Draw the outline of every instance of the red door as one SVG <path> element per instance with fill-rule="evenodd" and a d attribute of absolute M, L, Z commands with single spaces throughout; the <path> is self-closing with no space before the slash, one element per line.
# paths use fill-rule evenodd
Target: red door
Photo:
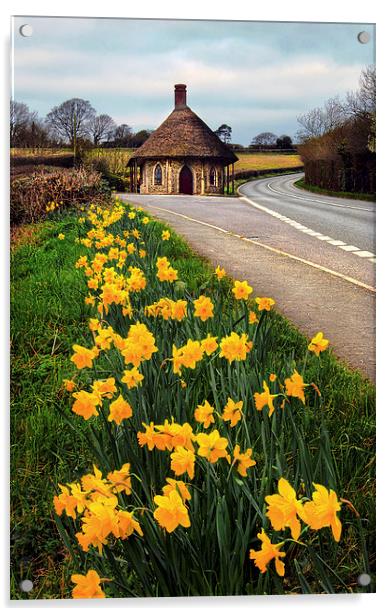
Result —
<path fill-rule="evenodd" d="M 193 194 L 193 178 L 191 170 L 188 166 L 184 166 L 180 171 L 179 180 L 179 192 L 185 194 Z"/>

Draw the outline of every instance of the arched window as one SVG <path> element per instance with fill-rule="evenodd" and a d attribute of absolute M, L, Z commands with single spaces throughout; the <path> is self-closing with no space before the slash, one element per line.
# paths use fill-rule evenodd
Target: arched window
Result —
<path fill-rule="evenodd" d="M 157 185 L 161 185 L 162 183 L 162 168 L 160 164 L 158 163 L 155 168 L 154 173 L 154 184 Z"/>
<path fill-rule="evenodd" d="M 217 178 L 217 173 L 215 168 L 213 167 L 210 169 L 209 180 L 210 185 L 215 186 L 216 186 Z"/>

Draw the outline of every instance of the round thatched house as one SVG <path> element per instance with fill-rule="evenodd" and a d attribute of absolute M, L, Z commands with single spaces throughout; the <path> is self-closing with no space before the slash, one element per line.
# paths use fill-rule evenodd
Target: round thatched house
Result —
<path fill-rule="evenodd" d="M 175 87 L 175 108 L 167 118 L 133 154 L 127 165 L 130 169 L 131 192 L 139 192 L 145 194 L 223 194 L 229 180 L 233 181 L 233 165 L 237 157 L 219 138 L 186 104 L 186 85 L 178 83 Z"/>

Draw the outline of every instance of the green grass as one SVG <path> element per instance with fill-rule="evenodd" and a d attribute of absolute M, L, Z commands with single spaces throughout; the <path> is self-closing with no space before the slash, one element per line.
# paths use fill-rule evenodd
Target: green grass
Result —
<path fill-rule="evenodd" d="M 91 465 L 91 453 L 87 450 L 83 436 L 84 422 L 77 421 L 78 434 L 68 424 L 70 399 L 61 389 L 62 379 L 69 376 L 73 370 L 69 360 L 72 344 L 83 343 L 87 336 L 87 321 L 91 310 L 84 304 L 85 286 L 79 271 L 73 267 L 78 255 L 87 252 L 74 243 L 77 232 L 76 217 L 69 216 L 61 220 L 36 225 L 35 243 L 21 244 L 12 254 L 12 405 L 11 409 L 12 443 L 11 493 L 12 497 L 12 572 L 11 585 L 13 598 L 27 598 L 18 588 L 20 579 L 31 578 L 35 586 L 28 598 L 60 598 L 69 595 L 69 576 L 72 569 L 53 520 L 52 501 L 56 483 L 77 479 Z M 307 382 L 315 381 L 323 394 L 324 413 L 340 486 L 344 486 L 342 497 L 353 501 L 360 514 L 365 546 L 358 546 L 355 515 L 347 516 L 346 529 L 340 550 L 339 572 L 348 584 L 357 593 L 356 578 L 363 571 L 374 573 L 375 549 L 375 511 L 374 502 L 375 466 L 374 387 L 358 373 L 348 370 L 328 351 L 321 356 L 322 371 L 317 358 L 309 356 L 306 371 Z M 174 267 L 178 269 L 189 293 L 208 292 L 213 269 L 209 263 L 192 252 L 184 240 L 171 231 L 171 240 L 165 249 Z M 283 317 L 273 310 L 270 321 L 269 348 L 266 369 L 285 364 L 291 357 L 301 362 L 305 356 L 308 341 Z M 305 435 L 311 448 L 319 448 L 319 440 L 310 421 L 305 425 Z M 228 313 L 233 302 L 230 291 L 231 282 L 228 278 L 224 283 L 226 291 L 223 310 Z M 153 231 L 157 238 L 167 226 L 155 221 Z M 56 238 L 61 231 L 67 236 L 63 242 Z"/>
<path fill-rule="evenodd" d="M 357 200 L 361 200 L 374 202 L 377 199 L 375 194 L 360 193 L 339 191 L 333 191 L 319 187 L 314 185 L 306 184 L 303 178 L 293 183 L 298 187 L 305 190 L 316 193 L 335 197 L 348 198 Z"/>

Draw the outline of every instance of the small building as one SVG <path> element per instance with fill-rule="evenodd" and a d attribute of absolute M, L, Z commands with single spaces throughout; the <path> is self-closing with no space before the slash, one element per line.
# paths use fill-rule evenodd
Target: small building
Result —
<path fill-rule="evenodd" d="M 144 194 L 204 194 L 208 195 L 223 194 L 230 181 L 234 182 L 234 162 L 239 159 L 200 118 L 186 104 L 186 85 L 178 83 L 175 87 L 175 108 L 166 119 L 133 154 L 127 165 L 130 169 L 130 191 Z"/>

